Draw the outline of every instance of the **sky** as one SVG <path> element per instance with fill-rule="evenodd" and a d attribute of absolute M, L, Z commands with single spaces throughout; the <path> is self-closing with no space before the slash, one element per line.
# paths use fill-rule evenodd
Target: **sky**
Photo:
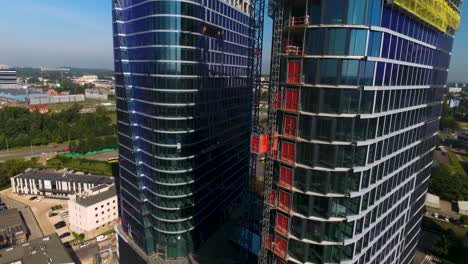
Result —
<path fill-rule="evenodd" d="M 113 69 L 112 24 L 111 0 L 19 0 L 9 1 L 1 0 L 0 15 L 0 43 L 0 64 L 5 64 L 13 66 L 49 67 L 68 66 L 72 67 Z M 468 18 L 463 20 L 463 16 L 468 10 L 468 5 L 464 5 L 462 15 L 462 23 L 456 37 L 452 57 L 449 81 L 468 81 L 468 29 Z M 263 72 L 269 71 L 272 25 L 271 18 L 266 17 L 265 22 Z"/>

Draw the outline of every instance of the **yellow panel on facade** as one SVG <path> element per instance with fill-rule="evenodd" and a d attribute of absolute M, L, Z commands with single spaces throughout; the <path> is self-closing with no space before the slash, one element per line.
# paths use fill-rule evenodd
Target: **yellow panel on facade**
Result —
<path fill-rule="evenodd" d="M 432 25 L 438 29 L 444 32 L 448 32 L 452 30 L 457 30 L 460 24 L 460 16 L 458 12 L 452 9 L 446 1 L 447 0 L 393 0 L 393 3 L 413 14 L 424 21 Z"/>

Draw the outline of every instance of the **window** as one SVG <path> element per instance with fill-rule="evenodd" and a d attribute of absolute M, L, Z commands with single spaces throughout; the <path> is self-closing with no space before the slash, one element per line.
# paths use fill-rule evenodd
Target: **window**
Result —
<path fill-rule="evenodd" d="M 279 184 L 287 188 L 288 188 L 291 186 L 292 176 L 292 172 L 293 172 L 291 168 L 286 168 L 288 167 L 281 166 L 280 169 L 280 179 Z"/>
<path fill-rule="evenodd" d="M 278 207 L 286 211 L 289 211 L 290 201 L 290 194 L 282 191 L 280 191 L 279 196 L 279 202 Z"/>
<path fill-rule="evenodd" d="M 288 231 L 288 218 L 285 216 L 281 214 L 277 214 L 276 223 L 276 231 L 282 234 L 283 235 L 287 235 Z"/>
<path fill-rule="evenodd" d="M 286 250 L 287 244 L 285 240 L 278 236 L 275 239 L 275 253 L 279 255 L 284 258 L 286 255 Z"/>
<path fill-rule="evenodd" d="M 297 111 L 298 109 L 298 100 L 299 94 L 298 90 L 288 89 L 286 91 L 285 110 L 292 111 Z"/>
<path fill-rule="evenodd" d="M 296 118 L 292 116 L 287 116 L 286 114 L 285 118 L 284 127 L 284 133 L 286 136 L 295 137 L 296 135 Z"/>
<path fill-rule="evenodd" d="M 294 143 L 287 142 L 283 142 L 282 145 L 282 161 L 288 162 L 292 162 L 294 161 L 295 147 Z"/>
<path fill-rule="evenodd" d="M 298 84 L 300 81 L 301 67 L 301 63 L 298 61 L 291 61 L 293 62 L 288 62 L 288 73 L 287 82 L 291 84 Z"/>

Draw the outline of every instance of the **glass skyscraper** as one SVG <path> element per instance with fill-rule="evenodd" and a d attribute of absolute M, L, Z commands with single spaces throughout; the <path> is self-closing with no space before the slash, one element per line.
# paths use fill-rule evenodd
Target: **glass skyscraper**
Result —
<path fill-rule="evenodd" d="M 140 259 L 127 252 L 137 251 L 144 261 L 149 261 L 159 254 L 168 259 L 182 258 L 187 256 L 213 233 L 224 222 L 228 206 L 239 197 L 246 185 L 249 166 L 249 147 L 251 124 L 252 77 L 251 68 L 253 63 L 252 32 L 249 0 L 177 0 L 169 1 L 115 0 L 113 13 L 119 150 L 121 219 L 119 246 L 121 250 L 121 260 L 136 264 Z"/>
<path fill-rule="evenodd" d="M 440 117 L 454 35 L 460 21 L 460 0 L 278 0 L 270 2 L 274 26 L 273 48 L 281 51 L 273 54 L 272 62 L 279 55 L 279 63 L 272 63 L 272 73 L 279 72 L 278 91 L 272 97 L 272 107 L 276 108 L 277 151 L 270 153 L 274 161 L 273 184 L 268 203 L 271 207 L 269 235 L 265 239 L 269 263 L 411 263 L 418 239 Z"/>

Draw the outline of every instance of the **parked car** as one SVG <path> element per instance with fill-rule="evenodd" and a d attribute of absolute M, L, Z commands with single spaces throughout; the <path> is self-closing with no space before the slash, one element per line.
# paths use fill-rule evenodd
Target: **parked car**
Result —
<path fill-rule="evenodd" d="M 438 218 L 439 217 L 438 213 L 433 213 L 433 217 Z"/>
<path fill-rule="evenodd" d="M 66 226 L 66 223 L 63 221 L 59 221 L 61 222 L 58 222 L 55 224 L 54 225 L 55 228 L 58 229 Z"/>
<path fill-rule="evenodd" d="M 33 196 L 28 199 L 32 201 L 33 201 L 37 199 L 39 197 L 35 196 Z"/>
<path fill-rule="evenodd" d="M 5 205 L 0 205 L 0 211 L 3 211 L 8 209 L 9 208 Z"/>
<path fill-rule="evenodd" d="M 67 211 L 66 211 L 62 213 L 62 217 L 66 218 L 67 217 L 69 216 L 69 212 Z"/>
<path fill-rule="evenodd" d="M 62 234 L 58 237 L 60 237 L 62 239 L 71 235 L 71 233 L 70 232 L 66 232 Z"/>
<path fill-rule="evenodd" d="M 89 242 L 85 242 L 78 247 L 80 248 L 84 248 L 92 244 Z"/>
<path fill-rule="evenodd" d="M 53 217 L 59 215 L 57 213 L 53 212 L 51 213 L 49 213 L 49 217 Z"/>
<path fill-rule="evenodd" d="M 99 242 L 103 241 L 107 239 L 107 235 L 101 235 L 96 237 L 96 241 Z"/>

